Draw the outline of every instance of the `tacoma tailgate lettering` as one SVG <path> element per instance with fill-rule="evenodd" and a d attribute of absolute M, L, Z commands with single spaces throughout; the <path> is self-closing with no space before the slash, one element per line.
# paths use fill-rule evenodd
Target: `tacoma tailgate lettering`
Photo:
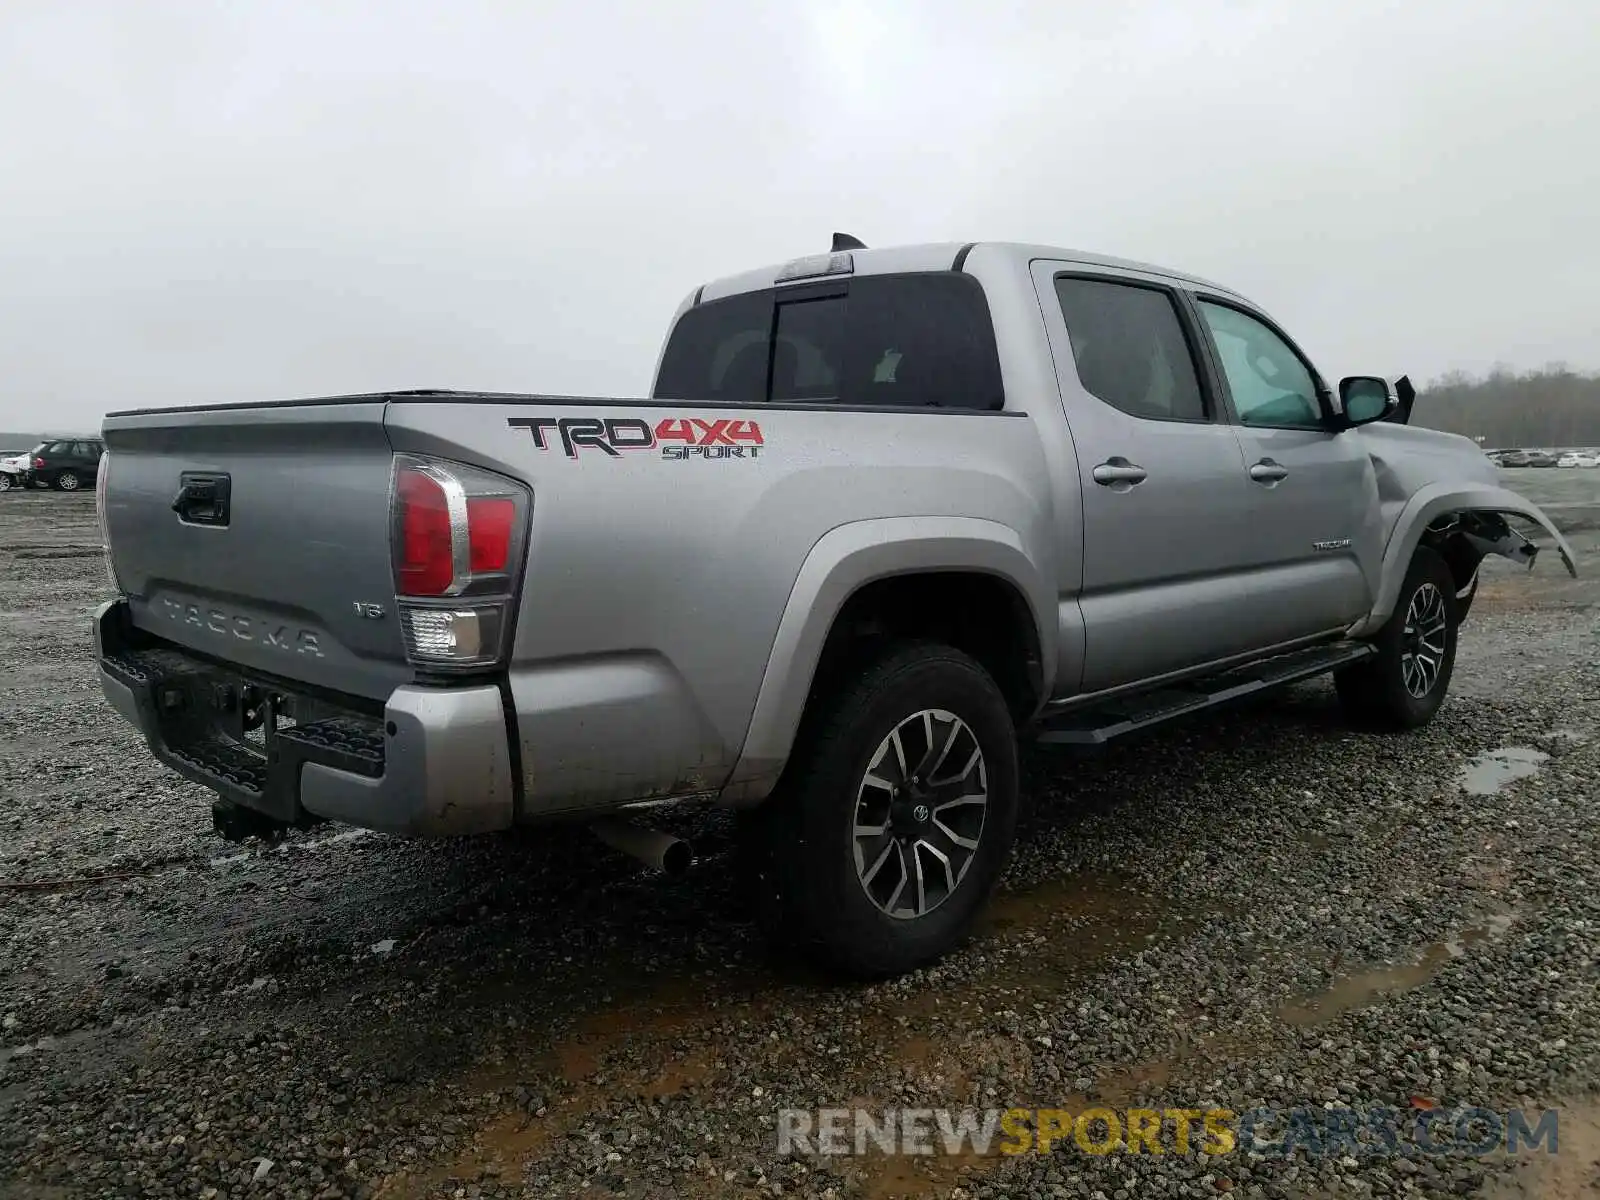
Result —
<path fill-rule="evenodd" d="M 323 657 L 319 633 L 306 629 L 291 630 L 285 625 L 268 625 L 239 614 L 230 614 L 219 609 L 203 609 L 198 605 L 166 598 L 161 603 L 169 618 L 225 637 L 230 635 L 240 640 L 261 644 L 281 651 Z"/>

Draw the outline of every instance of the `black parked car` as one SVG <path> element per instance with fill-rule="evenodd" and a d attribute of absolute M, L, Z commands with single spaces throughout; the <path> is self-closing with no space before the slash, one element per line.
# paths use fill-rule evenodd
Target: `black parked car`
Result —
<path fill-rule="evenodd" d="M 45 487 L 52 486 L 64 491 L 74 491 L 85 486 L 92 486 L 95 482 L 104 445 L 100 439 L 65 439 L 46 442 L 34 450 L 31 466 L 31 477 L 35 486 Z"/>

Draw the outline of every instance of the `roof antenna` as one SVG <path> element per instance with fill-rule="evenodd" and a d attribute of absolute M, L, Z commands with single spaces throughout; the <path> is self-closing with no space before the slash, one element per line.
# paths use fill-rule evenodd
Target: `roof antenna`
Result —
<path fill-rule="evenodd" d="M 832 241 L 831 252 L 836 252 L 854 250 L 864 250 L 868 247 L 857 238 L 846 233 L 834 232 Z"/>

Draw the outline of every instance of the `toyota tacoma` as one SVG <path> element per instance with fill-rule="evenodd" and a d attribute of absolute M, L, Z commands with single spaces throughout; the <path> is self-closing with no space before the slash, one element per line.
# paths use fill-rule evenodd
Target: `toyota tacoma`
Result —
<path fill-rule="evenodd" d="M 992 243 L 872 248 L 838 234 L 831 251 L 705 283 L 673 315 L 648 398 L 612 398 L 427 391 L 119 412 L 106 417 L 97 492 L 115 598 L 93 618 L 104 694 L 165 765 L 214 791 L 217 828 L 236 837 L 329 820 L 412 837 L 476 834 L 577 819 L 650 861 L 682 863 L 681 849 L 627 813 L 708 799 L 739 811 L 740 851 L 767 925 L 788 944 L 856 975 L 892 975 L 939 958 L 963 936 L 1009 857 L 1018 812 L 1018 739 L 1092 745 L 1211 706 L 1328 672 L 1352 720 L 1397 730 L 1424 725 L 1443 702 L 1481 559 L 1494 553 L 1531 565 L 1537 549 L 1507 518 L 1540 527 L 1575 574 L 1571 551 L 1543 512 L 1508 489 L 1471 440 L 1410 426 L 1410 383 L 1356 375 L 1331 386 L 1278 322 L 1233 289 L 1164 268 L 1048 247 Z"/>

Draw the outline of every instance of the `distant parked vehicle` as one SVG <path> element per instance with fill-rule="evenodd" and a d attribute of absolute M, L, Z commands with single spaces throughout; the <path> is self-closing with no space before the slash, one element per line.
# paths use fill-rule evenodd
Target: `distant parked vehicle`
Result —
<path fill-rule="evenodd" d="M 25 486 L 28 479 L 28 465 L 30 461 L 28 454 L 0 457 L 0 493 Z"/>
<path fill-rule="evenodd" d="M 1530 466 L 1530 457 L 1527 452 L 1519 450 L 1505 452 L 1500 456 L 1499 465 L 1505 468 L 1523 468 Z"/>
<path fill-rule="evenodd" d="M 1557 457 L 1549 452 L 1541 450 L 1529 451 L 1527 466 L 1538 468 L 1551 468 L 1557 465 Z"/>
<path fill-rule="evenodd" d="M 56 488 L 62 491 L 76 491 L 86 485 L 94 485 L 105 445 L 99 438 L 57 440 L 43 444 L 32 453 L 31 474 L 36 485 Z"/>
<path fill-rule="evenodd" d="M 1593 453 L 1583 452 L 1564 453 L 1557 461 L 1557 466 L 1565 468 L 1591 468 L 1600 467 L 1600 457 Z"/>

